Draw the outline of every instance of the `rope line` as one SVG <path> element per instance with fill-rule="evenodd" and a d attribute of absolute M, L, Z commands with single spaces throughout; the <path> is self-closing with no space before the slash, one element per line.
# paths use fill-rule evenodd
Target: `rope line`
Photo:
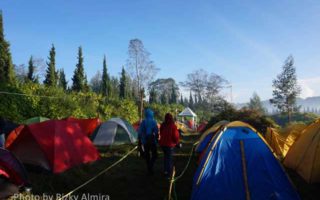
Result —
<path fill-rule="evenodd" d="M 32 97 L 48 98 L 55 99 L 61 99 L 65 100 L 68 95 L 60 96 L 61 97 L 57 96 L 39 95 L 29 94 L 22 93 L 8 92 L 4 91 L 0 91 L 0 94 L 9 95 L 25 96 Z M 91 98 L 91 96 L 77 96 L 77 98 L 84 98 L 88 101 L 89 98 Z"/>
<path fill-rule="evenodd" d="M 58 199 L 58 200 L 62 200 L 69 196 L 80 189 L 88 184 L 100 176 L 108 171 L 112 168 L 117 165 L 121 162 L 137 149 L 137 146 L 136 146 L 125 155 L 116 162 L 112 164 L 112 165 L 107 168 L 103 170 L 99 173 L 84 183 L 74 189 L 65 195 Z"/>
<path fill-rule="evenodd" d="M 182 172 L 181 172 L 179 176 L 178 176 L 173 180 L 175 181 L 179 180 L 185 173 L 187 170 L 190 164 L 194 151 L 195 146 L 200 142 L 198 141 L 194 143 L 189 154 L 189 158 L 187 163 L 185 167 Z"/>
<path fill-rule="evenodd" d="M 175 178 L 171 179 L 170 180 L 170 184 L 172 184 L 173 191 L 173 195 L 169 197 L 170 200 L 170 198 L 174 200 L 175 200 L 179 199 L 177 198 L 176 187 L 176 181 L 177 181 L 181 178 L 182 178 L 185 173 L 189 167 L 189 166 L 191 162 L 192 156 L 193 158 L 194 149 L 196 146 L 200 141 L 198 141 L 194 143 L 189 154 L 189 158 L 187 163 L 183 170 L 180 174 L 180 175 Z"/>
<path fill-rule="evenodd" d="M 12 92 L 0 91 L 0 94 L 14 95 L 21 96 L 27 96 L 34 97 L 49 98 L 57 98 L 57 99 L 61 98 L 61 99 L 66 97 L 49 96 L 43 95 L 34 95 L 30 94 L 16 93 Z"/>

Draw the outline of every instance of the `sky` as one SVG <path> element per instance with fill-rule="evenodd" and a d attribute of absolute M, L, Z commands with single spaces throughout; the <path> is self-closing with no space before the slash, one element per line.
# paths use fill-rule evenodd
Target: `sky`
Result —
<path fill-rule="evenodd" d="M 3 13 L 5 35 L 10 44 L 14 64 L 26 64 L 31 55 L 36 58 L 47 59 L 52 43 L 56 48 L 56 60 L 57 68 L 63 68 L 70 82 L 77 60 L 77 50 L 80 45 L 83 49 L 85 69 L 89 80 L 98 70 L 102 70 L 103 54 L 107 56 L 108 69 L 111 75 L 118 76 L 122 68 L 126 63 L 129 39 L 138 38 L 142 40 L 146 49 L 151 53 L 151 58 L 160 70 L 156 78 L 173 78 L 178 82 L 185 81 L 188 74 L 198 69 L 203 69 L 211 73 L 217 74 L 229 81 L 232 86 L 232 99 L 234 103 L 247 102 L 255 91 L 264 100 L 272 97 L 272 81 L 281 71 L 282 66 L 289 54 L 294 57 L 297 71 L 298 81 L 302 89 L 301 98 L 320 95 L 320 36 L 320 1 L 302 0 L 270 0 L 266 1 L 258 0 L 199 0 L 195 1 L 183 0 L 68 0 L 0 0 L 0 8 Z M 229 87 L 222 91 L 227 100 L 231 100 L 231 91 Z"/>

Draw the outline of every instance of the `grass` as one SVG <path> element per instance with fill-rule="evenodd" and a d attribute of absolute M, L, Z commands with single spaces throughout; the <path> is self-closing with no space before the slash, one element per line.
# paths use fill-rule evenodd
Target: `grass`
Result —
<path fill-rule="evenodd" d="M 112 200 L 122 199 L 157 200 L 167 199 L 169 186 L 169 181 L 162 175 L 162 161 L 163 155 L 159 148 L 159 157 L 155 165 L 155 174 L 152 176 L 146 176 L 146 166 L 145 161 L 137 156 L 137 152 L 135 152 L 117 166 L 76 192 L 76 194 L 90 193 L 91 194 L 108 194 Z M 76 167 L 63 173 L 54 175 L 42 173 L 30 172 L 30 178 L 33 185 L 32 193 L 41 195 L 44 193 L 54 195 L 57 193 L 66 193 L 72 190 L 115 162 L 135 146 L 129 145 L 123 145 L 118 147 L 106 148 L 98 148 L 102 155 L 102 159 L 96 162 Z M 187 170 L 184 176 L 176 182 L 176 192 L 179 200 L 190 199 L 192 188 L 193 175 L 196 169 L 196 158 L 193 157 Z M 320 185 L 310 185 L 306 183 L 294 172 L 288 170 L 288 173 L 291 177 L 302 199 L 306 199 L 311 200 L 320 199 Z M 178 176 L 184 168 L 188 160 L 190 151 L 194 142 L 198 137 L 194 135 L 187 135 L 182 138 L 183 146 L 181 149 L 176 149 L 175 164 Z"/>

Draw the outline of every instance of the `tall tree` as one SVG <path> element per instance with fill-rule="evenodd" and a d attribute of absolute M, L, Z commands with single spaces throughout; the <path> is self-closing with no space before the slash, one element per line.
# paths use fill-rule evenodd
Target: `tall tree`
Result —
<path fill-rule="evenodd" d="M 99 93 L 103 90 L 101 88 L 102 82 L 102 75 L 100 71 L 98 70 L 96 74 L 91 78 L 90 82 L 90 86 L 93 92 Z"/>
<path fill-rule="evenodd" d="M 184 105 L 184 102 L 182 94 L 181 93 L 180 100 L 180 104 L 183 105 Z"/>
<path fill-rule="evenodd" d="M 176 104 L 178 100 L 178 94 L 176 88 L 174 84 L 172 84 L 170 100 L 171 105 L 172 104 Z"/>
<path fill-rule="evenodd" d="M 65 73 L 63 69 L 60 69 L 59 72 L 59 87 L 63 88 L 63 90 L 67 90 L 67 85 L 68 83 L 66 79 Z"/>
<path fill-rule="evenodd" d="M 120 89 L 119 85 L 120 87 L 119 79 L 116 77 L 111 77 L 110 82 L 111 82 L 110 86 L 111 84 L 109 96 L 115 98 L 119 98 L 120 95 L 119 94 L 120 92 L 119 87 Z"/>
<path fill-rule="evenodd" d="M 199 97 L 200 100 L 204 95 L 205 95 L 208 72 L 202 69 L 198 70 L 197 70 L 187 75 L 187 80 L 181 84 L 183 85 L 183 86 L 189 89 Z"/>
<path fill-rule="evenodd" d="M 176 103 L 179 93 L 179 88 L 174 79 L 172 78 L 168 78 L 166 79 L 158 79 L 154 81 L 149 84 L 149 91 L 151 91 L 151 89 L 156 90 L 154 91 L 158 94 L 162 94 L 158 97 L 157 95 L 157 101 L 162 101 L 158 98 L 161 98 L 161 96 L 166 96 L 166 99 L 168 99 L 169 103 Z"/>
<path fill-rule="evenodd" d="M 25 83 L 28 78 L 27 79 L 27 75 L 26 66 L 23 64 L 19 64 L 21 65 L 14 65 L 15 73 L 15 77 L 16 75 L 15 80 L 18 81 L 20 83 Z"/>
<path fill-rule="evenodd" d="M 143 104 L 143 97 L 144 99 L 143 91 L 148 88 L 147 87 L 149 83 L 153 80 L 158 70 L 155 66 L 153 62 L 149 59 L 150 54 L 145 48 L 141 40 L 137 39 L 133 39 L 129 41 L 128 53 L 128 57 L 129 55 L 127 62 L 128 70 L 131 74 L 133 81 L 134 79 L 137 83 L 137 87 L 139 103 L 140 116 L 140 120 L 142 118 Z"/>
<path fill-rule="evenodd" d="M 86 77 L 84 70 L 83 55 L 82 51 L 82 47 L 80 46 L 78 49 L 78 61 L 76 65 L 76 67 L 74 71 L 74 74 L 72 79 L 73 83 L 72 88 L 73 91 L 85 91 L 86 89 L 87 82 Z"/>
<path fill-rule="evenodd" d="M 189 106 L 189 102 L 187 98 L 188 97 L 184 97 L 184 106 Z"/>
<path fill-rule="evenodd" d="M 266 111 L 262 104 L 261 100 L 257 93 L 255 91 L 250 99 L 250 102 L 248 103 L 248 107 L 250 110 L 254 110 L 259 112 L 260 114 L 264 114 Z"/>
<path fill-rule="evenodd" d="M 119 86 L 120 88 L 119 97 L 123 99 L 127 97 L 127 81 L 128 83 L 127 78 L 126 72 L 123 66 L 122 68 L 120 80 L 120 86 Z"/>
<path fill-rule="evenodd" d="M 187 80 L 181 84 L 183 86 L 189 89 L 197 96 L 197 100 L 198 102 L 202 102 L 205 98 L 209 102 L 215 101 L 221 89 L 227 82 L 227 81 L 220 76 L 213 73 L 211 73 L 211 74 L 206 71 L 202 69 L 193 72 L 187 75 Z"/>
<path fill-rule="evenodd" d="M 189 102 L 189 107 L 192 108 L 193 108 L 194 104 L 192 93 L 190 91 Z"/>
<path fill-rule="evenodd" d="M 149 93 L 149 102 L 150 104 L 155 103 L 157 103 L 158 96 L 156 90 L 153 88 L 152 87 Z"/>
<path fill-rule="evenodd" d="M 168 96 L 163 92 L 160 96 L 161 105 L 162 104 L 168 104 Z"/>
<path fill-rule="evenodd" d="M 102 81 L 101 90 L 102 88 L 102 94 L 105 96 L 110 96 L 111 91 L 110 78 L 109 73 L 108 75 L 107 67 L 106 56 L 104 56 L 103 63 Z"/>
<path fill-rule="evenodd" d="M 44 84 L 48 86 L 53 86 L 54 88 L 57 84 L 57 75 L 55 63 L 55 56 L 56 54 L 54 45 L 52 43 L 52 46 L 50 50 L 48 60 L 49 58 L 49 62 L 47 62 L 47 67 L 48 65 L 46 72 L 46 76 L 44 82 Z"/>
<path fill-rule="evenodd" d="M 278 108 L 282 113 L 286 113 L 288 118 L 288 122 L 292 121 L 291 120 L 291 113 L 298 109 L 296 105 L 296 99 L 300 93 L 301 90 L 297 82 L 296 70 L 294 64 L 294 60 L 292 56 L 289 56 L 286 60 L 282 68 L 282 72 L 278 75 L 276 79 L 273 80 L 273 98 L 269 101 Z"/>
<path fill-rule="evenodd" d="M 27 79 L 32 82 L 35 82 L 36 79 L 34 75 L 35 67 L 33 60 L 33 59 L 32 55 L 29 60 L 28 66 L 28 70 Z"/>
<path fill-rule="evenodd" d="M 13 84 L 15 81 L 15 75 L 14 68 L 12 63 L 12 59 L 10 51 L 10 46 L 9 42 L 6 41 L 4 36 L 3 19 L 2 11 L 0 11 L 0 83 L 6 83 Z"/>

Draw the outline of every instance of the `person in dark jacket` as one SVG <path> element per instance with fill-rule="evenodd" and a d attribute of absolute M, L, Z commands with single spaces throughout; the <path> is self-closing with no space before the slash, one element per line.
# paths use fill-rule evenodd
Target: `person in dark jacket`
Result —
<path fill-rule="evenodd" d="M 150 109 L 146 109 L 145 112 L 145 118 L 141 123 L 139 127 L 138 134 L 139 143 L 141 143 L 143 151 L 144 157 L 146 160 L 148 172 L 151 176 L 153 173 L 153 166 L 157 157 L 157 143 L 159 135 L 158 134 L 158 128 L 157 123 L 154 119 L 154 115 L 152 110 Z"/>
<path fill-rule="evenodd" d="M 164 172 L 165 176 L 169 176 L 172 172 L 173 163 L 172 158 L 173 160 L 173 152 L 174 148 L 179 142 L 179 133 L 172 116 L 169 112 L 165 115 L 165 119 L 160 128 L 160 137 L 159 144 L 161 147 L 164 153 Z"/>

